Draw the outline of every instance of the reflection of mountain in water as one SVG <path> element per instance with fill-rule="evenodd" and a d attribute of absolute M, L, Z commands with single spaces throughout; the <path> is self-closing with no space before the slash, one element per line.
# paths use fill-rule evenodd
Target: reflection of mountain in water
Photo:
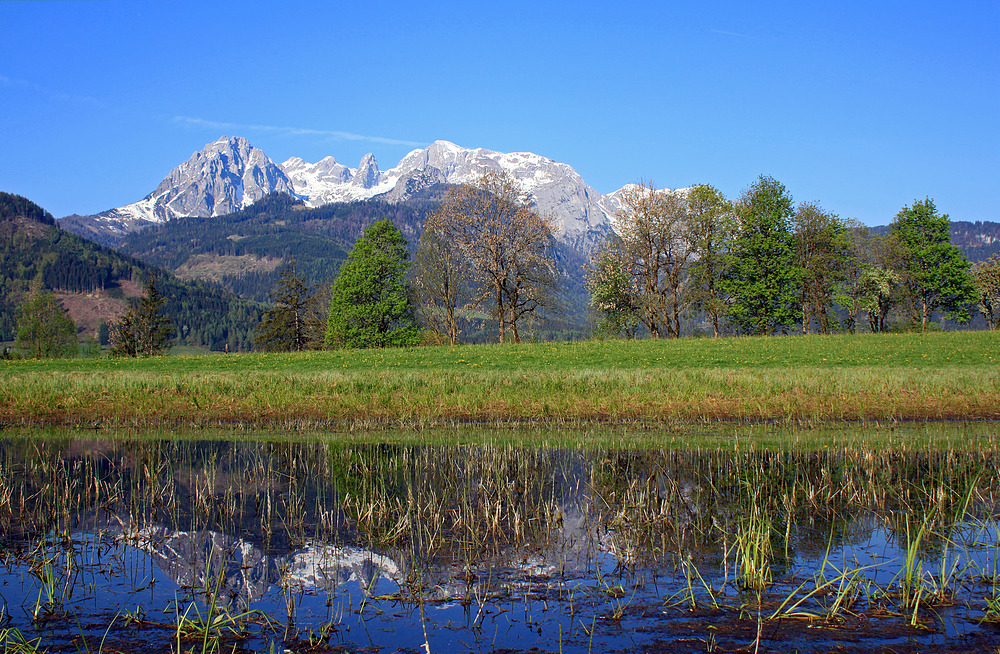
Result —
<path fill-rule="evenodd" d="M 288 587 L 299 590 L 325 590 L 347 583 L 358 583 L 363 589 L 376 577 L 384 577 L 396 581 L 401 580 L 401 571 L 398 565 L 390 558 L 359 547 L 307 542 L 303 548 L 281 555 L 271 555 L 249 541 L 215 531 L 193 532 L 174 532 L 161 528 L 151 528 L 138 534 L 139 547 L 147 553 L 161 570 L 181 587 L 217 589 L 221 598 L 238 599 L 247 604 L 262 598 L 272 586 Z"/>
<path fill-rule="evenodd" d="M 274 589 L 318 591 L 344 586 L 435 598 L 468 598 L 501 579 L 508 591 L 523 583 L 546 585 L 595 576 L 595 571 L 651 569 L 723 557 L 753 511 L 782 528 L 772 530 L 772 565 L 791 567 L 796 559 L 833 549 L 863 533 L 873 509 L 886 516 L 887 529 L 907 533 L 897 516 L 911 513 L 951 520 L 945 513 L 973 496 L 969 511 L 991 514 L 999 467 L 993 454 L 825 452 L 564 450 L 532 448 L 357 445 L 312 442 L 70 441 L 0 443 L 0 466 L 20 473 L 0 480 L 0 495 L 24 499 L 0 513 L 0 536 L 7 541 L 83 529 L 116 531 L 131 537 L 180 587 L 217 589 L 220 601 L 251 603 Z"/>
<path fill-rule="evenodd" d="M 578 459 L 570 469 L 575 469 L 574 478 L 563 477 L 551 508 L 558 516 L 546 542 L 495 551 L 484 557 L 475 557 L 482 543 L 469 544 L 464 558 L 455 554 L 415 558 L 413 549 L 387 548 L 381 553 L 357 543 L 328 542 L 316 537 L 307 538 L 292 550 L 284 539 L 272 541 L 240 537 L 214 530 L 180 531 L 159 524 L 133 532 L 137 544 L 178 586 L 199 589 L 217 589 L 220 599 L 251 604 L 274 587 L 299 591 L 327 591 L 344 584 L 357 584 L 361 590 L 373 588 L 381 581 L 389 581 L 405 593 L 419 590 L 427 598 L 467 597 L 478 584 L 499 578 L 563 579 L 587 576 L 599 557 L 608 556 L 614 544 L 607 530 L 601 530 L 589 519 L 589 490 L 584 481 L 590 470 Z M 358 534 L 352 524 L 340 534 Z"/>

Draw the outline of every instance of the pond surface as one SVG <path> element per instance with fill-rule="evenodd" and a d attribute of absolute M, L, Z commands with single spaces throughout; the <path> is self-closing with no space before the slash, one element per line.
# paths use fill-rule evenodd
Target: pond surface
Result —
<path fill-rule="evenodd" d="M 1000 466 L 993 425 L 983 425 L 984 447 L 890 448 L 842 447 L 803 451 L 762 450 L 740 441 L 709 449 L 636 449 L 356 444 L 320 439 L 303 441 L 152 439 L 83 437 L 78 433 L 0 439 L 0 639 L 9 651 L 284 651 L 447 652 L 866 651 L 978 651 L 1000 647 L 1000 551 L 997 525 Z"/>

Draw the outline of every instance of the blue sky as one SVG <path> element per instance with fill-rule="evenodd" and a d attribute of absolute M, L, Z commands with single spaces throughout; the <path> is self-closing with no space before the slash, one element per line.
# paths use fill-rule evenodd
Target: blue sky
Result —
<path fill-rule="evenodd" d="M 278 163 L 294 155 L 312 162 L 329 155 L 353 167 L 369 151 L 386 170 L 410 150 L 438 139 L 502 151 L 530 151 L 568 164 L 602 194 L 639 179 L 667 188 L 709 182 L 733 198 L 763 173 L 783 182 L 797 202 L 813 201 L 834 212 L 872 225 L 887 224 L 902 206 L 929 195 L 954 220 L 1000 220 L 1000 2 L 773 2 L 549 2 L 207 3 L 103 0 L 98 2 L 0 2 L 0 189 L 30 197 L 57 216 L 96 212 L 141 199 L 175 166 L 221 135 L 243 135 Z"/>

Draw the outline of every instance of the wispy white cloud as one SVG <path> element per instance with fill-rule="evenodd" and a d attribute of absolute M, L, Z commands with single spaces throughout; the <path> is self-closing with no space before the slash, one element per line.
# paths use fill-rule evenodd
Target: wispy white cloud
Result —
<path fill-rule="evenodd" d="M 89 96 L 77 95 L 65 93 L 48 89 L 36 83 L 28 81 L 0 75 L 0 87 L 7 87 L 24 89 L 36 94 L 41 95 L 53 100 L 78 104 L 84 104 L 102 108 L 105 104 L 96 98 Z"/>
<path fill-rule="evenodd" d="M 343 131 L 331 130 L 322 130 L 284 126 L 242 124 L 214 121 L 194 117 L 180 116 L 174 116 L 174 122 L 194 127 L 199 127 L 231 131 L 235 133 L 253 131 L 287 135 L 292 136 L 320 136 L 353 141 L 363 141 L 393 145 L 400 145 L 421 147 L 429 145 L 428 143 L 376 136 L 361 135 Z"/>
<path fill-rule="evenodd" d="M 756 36 L 748 34 L 735 32 L 716 29 L 711 29 L 710 31 L 721 35 L 730 36 L 753 39 L 757 38 Z"/>

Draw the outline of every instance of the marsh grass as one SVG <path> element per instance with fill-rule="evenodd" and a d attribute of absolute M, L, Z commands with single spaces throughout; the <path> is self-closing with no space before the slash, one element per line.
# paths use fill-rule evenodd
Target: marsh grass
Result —
<path fill-rule="evenodd" d="M 29 640 L 19 629 L 11 627 L 0 628 L 0 646 L 2 646 L 5 654 L 39 654 L 44 651 L 40 648 L 41 637 L 34 638 Z"/>
<path fill-rule="evenodd" d="M 924 334 L 702 339 L 413 348 L 392 350 L 357 350 L 285 354 L 250 354 L 120 360 L 9 361 L 0 363 L 0 424 L 47 424 L 125 427 L 239 425 L 302 429 L 329 427 L 355 429 L 440 426 L 454 424 L 565 423 L 569 424 L 779 420 L 809 423 L 837 420 L 879 421 L 1000 417 L 1000 339 L 985 331 Z"/>
<path fill-rule="evenodd" d="M 112 441 L 76 438 L 73 432 L 36 439 L 6 439 L 0 451 L 0 499 L 0 532 L 33 545 L 16 554 L 35 573 L 38 614 L 62 608 L 78 583 L 75 533 L 82 527 L 116 530 L 101 538 L 151 551 L 178 532 L 196 535 L 199 555 L 184 583 L 197 596 L 174 602 L 174 638 L 178 647 L 206 651 L 277 628 L 231 597 L 240 588 L 242 563 L 233 556 L 249 543 L 284 554 L 312 541 L 361 547 L 393 560 L 399 570 L 374 566 L 363 579 L 362 603 L 337 614 L 370 613 L 378 606 L 399 602 L 421 612 L 430 602 L 464 602 L 480 628 L 490 602 L 523 593 L 527 621 L 533 603 L 562 601 L 571 626 L 603 619 L 623 621 L 638 601 L 651 571 L 678 576 L 664 603 L 689 610 L 706 607 L 762 623 L 791 617 L 835 623 L 845 616 L 897 614 L 909 625 L 922 625 L 944 606 L 965 603 L 993 620 L 998 602 L 996 566 L 971 563 L 971 547 L 995 548 L 1000 449 L 993 438 L 959 438 L 976 433 L 953 425 L 934 448 L 927 427 L 914 427 L 917 436 L 901 434 L 902 428 L 843 446 L 828 437 L 826 448 L 764 448 L 754 437 L 716 439 L 713 447 L 626 449 L 593 444 L 557 449 L 511 443 L 507 436 L 479 446 L 278 439 L 266 442 L 135 438 Z M 904 553 L 896 562 L 860 563 L 844 549 L 874 521 Z M 538 566 L 559 590 L 539 597 L 530 585 L 511 587 L 507 567 L 546 551 Z M 297 638 L 296 589 L 286 583 L 285 638 Z M 814 557 L 819 570 L 802 578 L 795 562 Z M 889 582 L 877 580 L 879 570 L 899 570 Z M 375 591 L 379 581 L 396 584 L 396 592 Z M 319 632 L 327 634 L 337 620 L 331 613 Z M 872 446 L 886 438 L 895 439 L 893 448 Z M 558 439 L 535 431 L 527 440 Z M 309 642 L 322 637 L 309 625 Z M 985 581 L 993 590 L 976 596 Z M 835 564 L 833 551 L 846 553 Z M 610 557 L 614 570 L 600 565 Z"/>

